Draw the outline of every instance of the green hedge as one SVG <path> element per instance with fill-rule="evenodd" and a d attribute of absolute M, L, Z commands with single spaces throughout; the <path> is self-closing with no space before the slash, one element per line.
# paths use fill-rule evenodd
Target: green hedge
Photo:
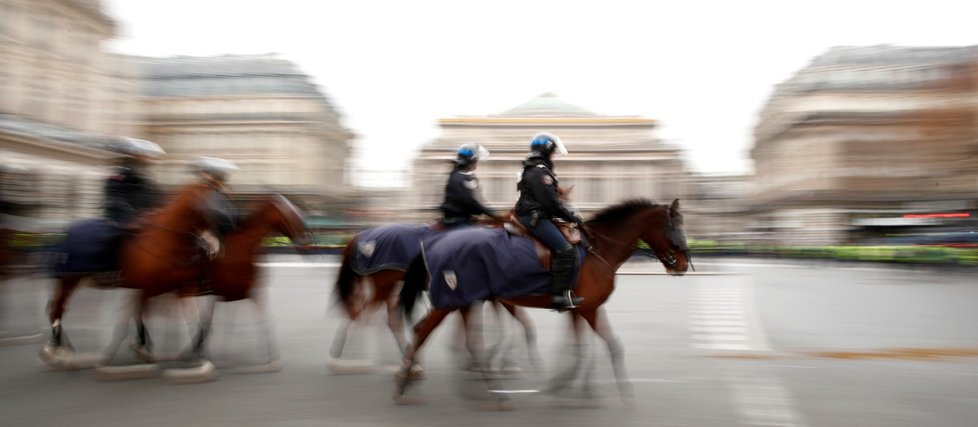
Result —
<path fill-rule="evenodd" d="M 789 258 L 826 259 L 852 261 L 939 264 L 978 265 L 978 248 L 960 248 L 936 246 L 914 246 L 910 245 L 892 246 L 859 246 L 851 245 L 829 246 L 790 246 L 752 245 L 711 241 L 689 241 L 692 254 L 720 254 L 749 256 L 754 255 L 776 256 Z"/>

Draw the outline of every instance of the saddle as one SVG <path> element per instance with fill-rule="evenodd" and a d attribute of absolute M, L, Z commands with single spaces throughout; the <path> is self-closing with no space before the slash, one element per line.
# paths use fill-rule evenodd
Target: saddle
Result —
<path fill-rule="evenodd" d="M 533 241 L 536 254 L 538 260 L 546 271 L 550 272 L 551 260 L 551 249 L 542 243 L 522 224 L 511 214 L 508 220 L 503 224 L 503 228 L 510 234 L 516 236 L 527 237 Z M 566 240 L 572 245 L 577 246 L 581 241 L 580 231 L 575 224 L 556 219 L 555 223 Z"/>

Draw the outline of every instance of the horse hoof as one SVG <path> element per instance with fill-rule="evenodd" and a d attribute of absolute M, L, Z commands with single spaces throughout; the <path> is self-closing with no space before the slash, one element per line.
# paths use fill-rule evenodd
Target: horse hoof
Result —
<path fill-rule="evenodd" d="M 393 397 L 395 404 L 400 405 L 415 405 L 420 403 L 423 401 L 419 397 L 413 396 L 407 396 L 403 394 L 399 394 L 395 393 Z"/>
<path fill-rule="evenodd" d="M 147 347 L 137 345 L 134 343 L 130 345 L 130 346 L 136 358 L 146 363 L 152 364 L 156 361 L 153 354 L 151 349 Z"/>
<path fill-rule="evenodd" d="M 409 378 L 412 380 L 420 380 L 425 379 L 425 373 L 423 368 L 419 364 L 415 364 L 410 367 L 409 373 Z"/>
<path fill-rule="evenodd" d="M 404 369 L 397 370 L 394 375 L 396 380 L 403 380 L 406 378 L 411 381 L 413 381 L 425 379 L 425 375 L 424 370 L 420 365 L 413 365 L 406 373 Z"/>
<path fill-rule="evenodd" d="M 163 374 L 164 379 L 171 383 L 178 384 L 192 384 L 213 381 L 217 379 L 217 371 L 213 363 L 205 359 L 201 359 L 198 366 L 188 368 L 176 369 L 166 369 Z"/>
<path fill-rule="evenodd" d="M 59 370 L 64 369 L 70 369 L 69 366 L 73 364 L 74 355 L 72 351 L 62 347 L 56 347 L 48 343 L 43 347 L 39 353 L 39 357 L 48 367 Z"/>
<path fill-rule="evenodd" d="M 373 372 L 373 365 L 369 360 L 359 359 L 337 359 L 330 357 L 327 361 L 327 368 L 332 374 L 341 375 L 345 375 L 364 374 Z"/>
<path fill-rule="evenodd" d="M 159 375 L 159 370 L 157 364 L 144 364 L 121 366 L 111 366 L 98 363 L 95 368 L 96 379 L 100 381 L 118 381 L 139 379 L 152 378 Z"/>

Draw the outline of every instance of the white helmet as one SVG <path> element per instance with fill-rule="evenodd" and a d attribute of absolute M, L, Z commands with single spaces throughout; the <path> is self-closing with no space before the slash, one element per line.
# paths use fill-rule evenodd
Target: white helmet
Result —
<path fill-rule="evenodd" d="M 113 148 L 122 153 L 131 156 L 142 156 L 157 159 L 163 156 L 165 152 L 160 146 L 153 142 L 146 140 L 127 137 L 121 137 L 113 144 Z"/>
<path fill-rule="evenodd" d="M 192 170 L 198 173 L 205 173 L 222 178 L 226 177 L 231 172 L 239 170 L 238 166 L 234 162 L 224 159 L 213 157 L 201 156 L 192 163 Z"/>

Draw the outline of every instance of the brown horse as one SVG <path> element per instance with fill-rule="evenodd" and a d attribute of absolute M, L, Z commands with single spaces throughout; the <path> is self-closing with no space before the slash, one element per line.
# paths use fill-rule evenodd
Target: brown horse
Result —
<path fill-rule="evenodd" d="M 627 381 L 623 360 L 623 347 L 612 331 L 608 319 L 602 318 L 604 311 L 600 309 L 614 290 L 616 270 L 633 254 L 640 239 L 649 246 L 651 255 L 659 259 L 669 274 L 683 275 L 691 265 L 678 200 L 669 205 L 659 205 L 646 200 L 631 200 L 605 208 L 585 224 L 584 230 L 589 239 L 588 256 L 582 264 L 575 293 L 584 299 L 580 306 L 572 310 L 575 326 L 578 318 L 583 319 L 607 344 L 619 389 L 625 399 L 631 397 L 631 386 Z M 414 342 L 405 353 L 405 365 L 396 377 L 395 399 L 402 399 L 406 389 L 413 379 L 409 373 L 426 339 L 448 314 L 460 307 L 434 308 L 414 327 Z M 409 316 L 416 301 L 432 276 L 455 272 L 428 271 L 428 266 L 438 254 L 426 247 L 423 256 L 416 258 L 407 271 L 400 296 L 402 308 Z M 551 298 L 548 294 L 504 298 L 504 302 L 525 307 L 550 308 Z M 462 251 L 472 258 L 477 251 L 465 251 L 472 245 L 486 244 L 483 241 L 465 239 L 452 253 L 440 254 L 449 258 Z M 494 260 L 483 260 L 488 267 L 501 271 L 515 267 L 510 265 L 498 265 Z M 505 395 L 497 394 L 500 404 L 506 404 Z"/>
<path fill-rule="evenodd" d="M 254 303 L 258 313 L 261 330 L 265 337 L 270 364 L 276 362 L 278 358 L 263 306 L 253 291 L 258 282 L 259 272 L 256 260 L 261 253 L 261 245 L 264 239 L 272 235 L 282 235 L 289 238 L 298 245 L 308 245 L 311 239 L 300 211 L 287 199 L 280 195 L 273 195 L 259 202 L 249 215 L 241 221 L 240 227 L 225 238 L 224 250 L 209 266 L 207 275 L 210 291 L 218 298 L 227 302 L 249 299 Z M 212 308 L 203 311 L 198 333 L 191 351 L 190 357 L 194 359 L 199 358 L 209 331 L 213 312 Z"/>
<path fill-rule="evenodd" d="M 330 349 L 330 357 L 336 361 L 341 357 L 349 329 L 352 324 L 384 307 L 387 312 L 387 324 L 393 335 L 399 352 L 402 356 L 407 346 L 402 316 L 398 312 L 399 305 L 398 292 L 403 281 L 407 264 L 419 253 L 420 249 L 402 255 L 404 267 L 393 265 L 365 274 L 358 274 L 356 257 L 362 232 L 353 236 L 344 248 L 342 255 L 342 262 L 334 286 L 334 294 L 342 306 L 346 315 L 345 321 L 339 325 Z M 536 366 L 538 358 L 535 349 L 535 331 L 532 321 L 524 310 L 510 304 L 492 301 L 494 308 L 502 307 L 523 326 L 531 361 Z M 501 228 L 502 223 L 495 220 L 479 222 L 480 226 Z M 434 232 L 446 232 L 437 226 L 432 226 Z M 415 367 L 415 373 L 420 368 Z"/>
<path fill-rule="evenodd" d="M 143 320 L 148 299 L 152 297 L 198 285 L 204 266 L 197 243 L 198 235 L 207 230 L 209 221 L 203 209 L 205 199 L 215 189 L 205 184 L 192 184 L 185 187 L 162 209 L 148 214 L 140 219 L 141 227 L 135 234 L 124 238 L 119 262 L 122 287 L 138 290 L 139 294 L 135 309 L 139 347 L 144 348 L 150 347 Z M 56 290 L 48 306 L 52 330 L 51 339 L 42 351 L 42 355 L 48 362 L 73 351 L 63 331 L 62 320 L 69 299 L 84 278 L 92 276 L 92 273 L 69 273 L 59 275 Z"/>

